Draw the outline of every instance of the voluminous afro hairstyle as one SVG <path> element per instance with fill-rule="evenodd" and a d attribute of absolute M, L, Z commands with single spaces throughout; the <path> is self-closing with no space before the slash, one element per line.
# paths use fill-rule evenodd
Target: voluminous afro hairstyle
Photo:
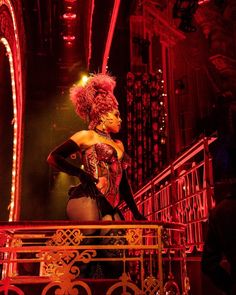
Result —
<path fill-rule="evenodd" d="M 91 75 L 85 85 L 74 85 L 70 90 L 70 98 L 75 107 L 75 110 L 79 117 L 80 117 L 85 121 L 89 122 L 89 129 L 94 129 L 101 120 L 101 116 L 106 114 L 111 111 L 118 108 L 118 103 L 113 93 L 116 83 L 114 77 L 107 74 L 101 74 L 97 74 Z"/>

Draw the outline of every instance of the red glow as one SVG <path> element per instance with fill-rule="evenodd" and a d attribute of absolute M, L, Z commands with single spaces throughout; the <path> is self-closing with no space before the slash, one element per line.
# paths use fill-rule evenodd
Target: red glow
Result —
<path fill-rule="evenodd" d="M 91 57 L 91 44 L 92 28 L 93 13 L 94 11 L 94 0 L 92 0 L 91 5 L 90 19 L 89 24 L 89 36 L 88 55 L 87 64 L 89 68 L 89 65 Z"/>
<path fill-rule="evenodd" d="M 72 47 L 73 43 L 69 41 L 66 42 L 66 47 Z"/>
<path fill-rule="evenodd" d="M 189 1 L 185 1 L 181 2 L 181 9 L 187 9 L 189 6 Z"/>
<path fill-rule="evenodd" d="M 199 5 L 205 4 L 211 1 L 209 0 L 199 0 L 198 2 L 198 6 Z"/>
<path fill-rule="evenodd" d="M 72 20 L 76 19 L 77 15 L 75 13 L 71 13 L 67 12 L 69 13 L 64 13 L 63 16 L 64 19 L 67 20 Z"/>
<path fill-rule="evenodd" d="M 103 60 L 102 69 L 102 73 L 105 73 L 107 68 L 107 63 L 109 55 L 110 48 L 114 31 L 116 21 L 120 4 L 120 0 L 115 0 L 113 8 L 113 10 L 111 18 L 109 30 L 106 43 L 104 55 Z"/>
<path fill-rule="evenodd" d="M 75 40 L 75 36 L 73 35 L 65 35 L 67 36 L 63 36 L 63 40 L 68 41 L 66 42 L 71 42 Z"/>

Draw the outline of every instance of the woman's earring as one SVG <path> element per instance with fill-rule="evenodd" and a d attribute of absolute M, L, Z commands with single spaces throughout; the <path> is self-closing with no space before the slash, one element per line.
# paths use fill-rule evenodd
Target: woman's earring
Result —
<path fill-rule="evenodd" d="M 102 130 L 105 131 L 106 129 L 106 127 L 103 121 L 102 126 Z"/>

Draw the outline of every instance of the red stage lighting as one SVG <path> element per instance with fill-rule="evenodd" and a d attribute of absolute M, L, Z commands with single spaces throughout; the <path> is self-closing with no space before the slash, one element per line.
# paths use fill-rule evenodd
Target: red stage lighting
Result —
<path fill-rule="evenodd" d="M 63 41 L 64 40 L 68 42 L 71 42 L 75 40 L 75 36 L 73 35 L 64 35 L 63 37 Z"/>
<path fill-rule="evenodd" d="M 62 17 L 64 18 L 62 19 L 68 20 L 72 20 L 76 19 L 77 15 L 74 13 L 66 12 L 68 13 L 64 13 Z"/>

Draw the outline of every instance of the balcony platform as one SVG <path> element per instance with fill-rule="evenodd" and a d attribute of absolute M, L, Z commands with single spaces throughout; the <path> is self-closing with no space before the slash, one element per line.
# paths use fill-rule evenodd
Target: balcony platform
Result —
<path fill-rule="evenodd" d="M 184 224 L 142 221 L 134 222 L 123 221 L 119 222 L 79 223 L 68 221 L 23 221 L 19 222 L 0 222 L 0 256 L 1 270 L 0 293 L 16 295 L 118 295 L 126 294 L 149 295 L 162 295 L 171 290 L 175 290 L 181 294 L 187 294 L 189 288 L 186 267 L 185 246 L 184 242 L 185 228 Z M 84 233 L 90 231 L 89 235 Z"/>

